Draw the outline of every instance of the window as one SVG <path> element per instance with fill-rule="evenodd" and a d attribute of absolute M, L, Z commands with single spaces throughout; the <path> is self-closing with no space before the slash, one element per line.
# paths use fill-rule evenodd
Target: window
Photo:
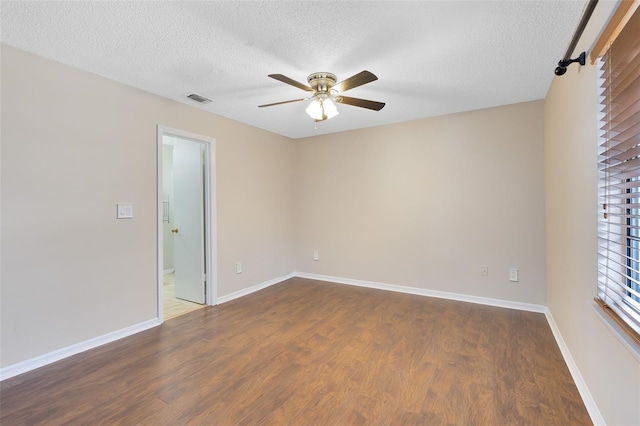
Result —
<path fill-rule="evenodd" d="M 633 11 L 632 2 L 626 2 L 628 10 L 625 15 L 628 20 L 600 59 L 602 83 L 601 104 L 601 143 L 599 153 L 599 194 L 602 211 L 599 222 L 598 247 L 599 262 L 598 287 L 596 301 L 628 334 L 640 346 L 640 36 L 640 8 Z"/>

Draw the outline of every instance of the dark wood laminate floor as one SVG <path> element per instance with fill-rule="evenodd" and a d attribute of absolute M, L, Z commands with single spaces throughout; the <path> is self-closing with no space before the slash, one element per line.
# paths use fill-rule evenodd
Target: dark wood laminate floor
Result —
<path fill-rule="evenodd" d="M 169 320 L 163 325 L 2 382 L 0 386 L 0 422 L 3 426 L 28 424 L 219 425 L 357 425 L 588 425 L 590 420 L 543 314 L 360 288 L 295 278 L 217 307 L 209 307 Z"/>

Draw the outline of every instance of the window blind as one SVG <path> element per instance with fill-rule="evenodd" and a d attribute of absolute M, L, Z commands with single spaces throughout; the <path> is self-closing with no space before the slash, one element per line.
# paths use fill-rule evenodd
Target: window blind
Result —
<path fill-rule="evenodd" d="M 629 335 L 640 346 L 640 36 L 640 8 L 636 10 L 601 59 L 601 142 L 599 153 L 599 196 L 602 209 L 599 222 L 598 237 L 598 285 L 596 301 Z"/>

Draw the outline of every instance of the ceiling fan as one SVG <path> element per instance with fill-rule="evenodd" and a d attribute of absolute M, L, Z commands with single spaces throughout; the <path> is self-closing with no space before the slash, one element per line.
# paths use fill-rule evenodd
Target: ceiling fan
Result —
<path fill-rule="evenodd" d="M 309 86 L 294 80 L 281 74 L 270 74 L 269 77 L 298 88 L 308 92 L 312 92 L 310 97 L 297 99 L 261 105 L 258 107 L 266 107 L 296 102 L 312 100 L 306 110 L 310 117 L 318 121 L 323 121 L 331 118 L 338 114 L 335 103 L 340 103 L 369 109 L 377 111 L 381 110 L 385 105 L 385 103 L 363 99 L 344 96 L 341 93 L 354 88 L 372 82 L 378 79 L 373 73 L 365 70 L 346 79 L 336 84 L 337 79 L 334 74 L 326 72 L 318 72 L 309 75 L 307 79 Z"/>

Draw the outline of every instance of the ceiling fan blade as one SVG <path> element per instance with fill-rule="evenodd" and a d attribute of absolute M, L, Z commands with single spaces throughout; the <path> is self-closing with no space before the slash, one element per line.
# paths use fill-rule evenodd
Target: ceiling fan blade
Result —
<path fill-rule="evenodd" d="M 369 83 L 378 79 L 374 74 L 370 72 L 365 70 L 341 82 L 332 87 L 340 93 L 362 85 Z"/>
<path fill-rule="evenodd" d="M 377 111 L 381 110 L 385 105 L 385 103 L 374 101 L 362 99 L 343 96 L 338 96 L 336 100 L 341 103 L 350 105 L 369 109 Z"/>
<path fill-rule="evenodd" d="M 266 107 L 284 104 L 303 101 L 306 99 L 302 98 L 301 99 L 297 99 L 279 102 L 261 105 L 257 106 L 260 107 Z"/>
<path fill-rule="evenodd" d="M 313 89 L 311 87 L 304 84 L 296 81 L 292 79 L 281 74 L 269 74 L 268 76 L 272 78 L 282 82 L 293 86 L 306 91 L 310 91 L 313 92 Z"/>

